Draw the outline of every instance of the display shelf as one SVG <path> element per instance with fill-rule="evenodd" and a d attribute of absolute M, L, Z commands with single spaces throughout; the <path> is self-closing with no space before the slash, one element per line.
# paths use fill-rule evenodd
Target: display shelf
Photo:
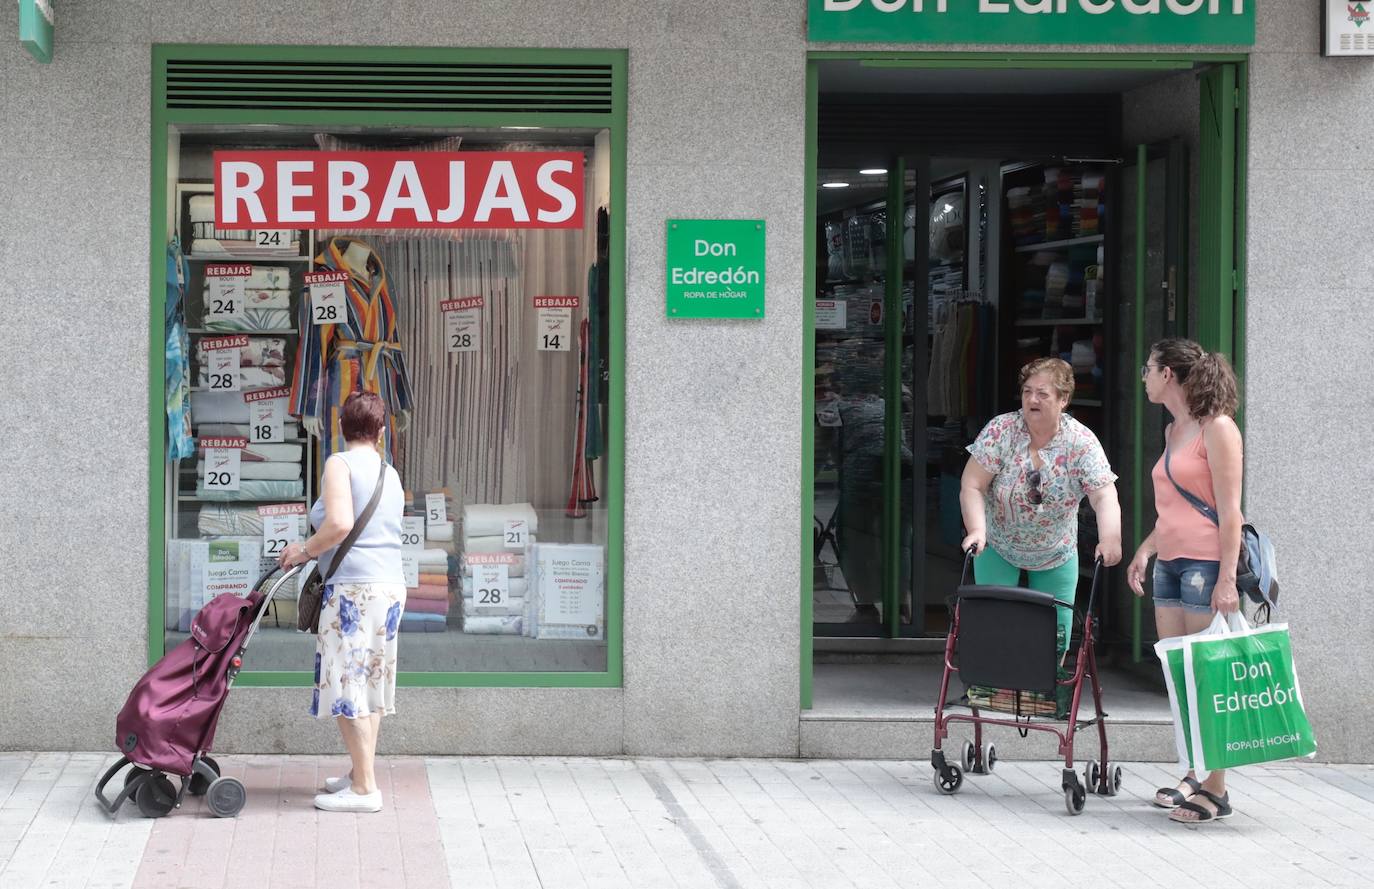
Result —
<path fill-rule="evenodd" d="M 1100 326 L 1105 323 L 1102 319 L 1070 318 L 1066 319 L 1019 319 L 1013 322 L 1014 327 L 1047 327 L 1070 326 Z"/>
<path fill-rule="evenodd" d="M 1014 252 L 1019 253 L 1046 251 L 1061 249 L 1077 246 L 1104 243 L 1105 235 L 1093 235 L 1048 242 L 1019 245 L 1014 247 Z"/>

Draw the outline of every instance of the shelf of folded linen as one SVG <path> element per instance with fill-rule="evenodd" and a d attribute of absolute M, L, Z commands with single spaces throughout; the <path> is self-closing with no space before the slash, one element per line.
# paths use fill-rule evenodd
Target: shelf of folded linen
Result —
<path fill-rule="evenodd" d="M 487 635 L 529 635 L 532 622 L 527 619 L 527 601 L 525 594 L 528 553 L 537 538 L 538 517 L 531 503 L 471 504 L 464 507 L 462 514 L 463 613 L 462 620 L 464 633 Z M 478 566 L 505 566 L 505 584 L 478 590 L 474 570 Z M 518 598 L 518 607 L 511 604 Z"/>
<path fill-rule="evenodd" d="M 400 626 L 401 632 L 442 632 L 447 631 L 452 599 L 449 580 L 451 565 L 451 554 L 447 549 L 427 543 L 418 553 L 417 585 L 407 587 L 407 599 Z"/>
<path fill-rule="evenodd" d="M 300 230 L 274 230 L 224 229 L 216 226 L 215 201 L 213 193 L 192 195 L 189 202 L 192 244 L 190 254 L 191 258 L 239 258 L 268 257 L 282 259 L 293 259 L 301 255 Z"/>

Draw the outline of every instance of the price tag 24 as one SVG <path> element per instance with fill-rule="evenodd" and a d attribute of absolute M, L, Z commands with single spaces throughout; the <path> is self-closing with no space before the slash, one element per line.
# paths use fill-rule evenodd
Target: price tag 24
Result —
<path fill-rule="evenodd" d="M 228 320 L 242 317 L 246 312 L 245 295 L 245 286 L 249 276 L 232 266 L 226 268 L 208 267 L 206 271 L 207 290 L 205 304 L 205 315 L 207 319 Z"/>
<path fill-rule="evenodd" d="M 254 230 L 255 243 L 257 247 L 271 249 L 289 248 L 292 242 L 294 232 L 290 230 Z"/>
<path fill-rule="evenodd" d="M 294 515 L 283 515 L 281 516 L 264 516 L 263 521 L 263 558 L 277 559 L 289 544 L 299 542 L 300 538 L 300 519 Z"/>
<path fill-rule="evenodd" d="M 402 564 L 404 580 L 404 585 L 408 588 L 415 588 L 419 586 L 419 554 L 415 552 L 409 552 L 403 551 L 402 556 Z"/>
<path fill-rule="evenodd" d="M 504 548 L 509 549 L 524 549 L 529 541 L 528 522 L 523 519 L 505 521 L 504 530 Z"/>
<path fill-rule="evenodd" d="M 342 323 L 346 320 L 346 308 L 345 283 L 347 279 L 347 273 L 339 272 L 320 272 L 307 274 L 305 279 L 310 291 L 311 313 L 312 324 L 319 325 Z"/>
<path fill-rule="evenodd" d="M 476 611 L 497 609 L 507 605 L 510 599 L 509 588 L 509 567 L 504 564 L 481 564 L 474 566 L 473 583 L 473 604 Z"/>
<path fill-rule="evenodd" d="M 419 516 L 405 516 L 402 521 L 402 549 L 422 549 L 425 535 L 425 517 Z"/>
<path fill-rule="evenodd" d="M 431 526 L 447 522 L 445 493 L 440 492 L 426 494 L 426 523 Z"/>
<path fill-rule="evenodd" d="M 241 391 L 241 351 L 237 348 L 214 349 L 207 352 L 208 366 L 206 370 L 206 381 L 211 391 Z"/>
<path fill-rule="evenodd" d="M 240 490 L 241 466 L 241 450 L 237 448 L 206 448 L 205 453 L 205 463 L 204 486 L 206 490 L 221 491 L 236 491 Z"/>

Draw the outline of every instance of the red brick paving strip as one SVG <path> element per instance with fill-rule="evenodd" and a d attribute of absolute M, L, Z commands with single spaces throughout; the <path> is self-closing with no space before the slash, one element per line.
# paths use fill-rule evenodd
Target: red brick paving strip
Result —
<path fill-rule="evenodd" d="M 386 757 L 378 762 L 378 780 L 386 804 L 382 813 L 361 815 L 318 812 L 311 804 L 325 777 L 346 770 L 348 760 L 336 757 L 229 756 L 218 758 L 224 774 L 243 779 L 248 789 L 248 803 L 236 819 L 218 819 L 211 814 L 201 798 L 187 797 L 182 808 L 155 822 L 134 882 L 135 889 L 212 889 L 223 886 L 239 889 L 308 889 L 316 886 L 340 889 L 403 887 L 449 887 L 449 876 L 424 760 Z M 140 817 L 132 804 L 121 817 Z"/>

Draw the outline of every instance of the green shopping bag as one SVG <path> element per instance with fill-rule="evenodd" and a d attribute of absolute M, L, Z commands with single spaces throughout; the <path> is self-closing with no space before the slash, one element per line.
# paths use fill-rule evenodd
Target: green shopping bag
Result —
<path fill-rule="evenodd" d="M 1190 740 L 1191 732 L 1183 650 L 1189 640 L 1209 633 L 1210 629 L 1191 636 L 1165 638 L 1155 644 L 1154 649 L 1161 663 L 1173 718 L 1176 746 L 1180 766 L 1191 770 L 1195 767 Z"/>
<path fill-rule="evenodd" d="M 1304 711 L 1286 623 L 1252 628 L 1238 612 L 1225 621 L 1219 614 L 1209 631 L 1221 624 L 1220 632 L 1209 632 L 1184 639 L 1181 648 L 1183 671 L 1180 704 L 1186 699 L 1187 722 L 1184 731 L 1193 762 L 1199 772 L 1315 755 L 1316 746 L 1311 727 Z"/>

